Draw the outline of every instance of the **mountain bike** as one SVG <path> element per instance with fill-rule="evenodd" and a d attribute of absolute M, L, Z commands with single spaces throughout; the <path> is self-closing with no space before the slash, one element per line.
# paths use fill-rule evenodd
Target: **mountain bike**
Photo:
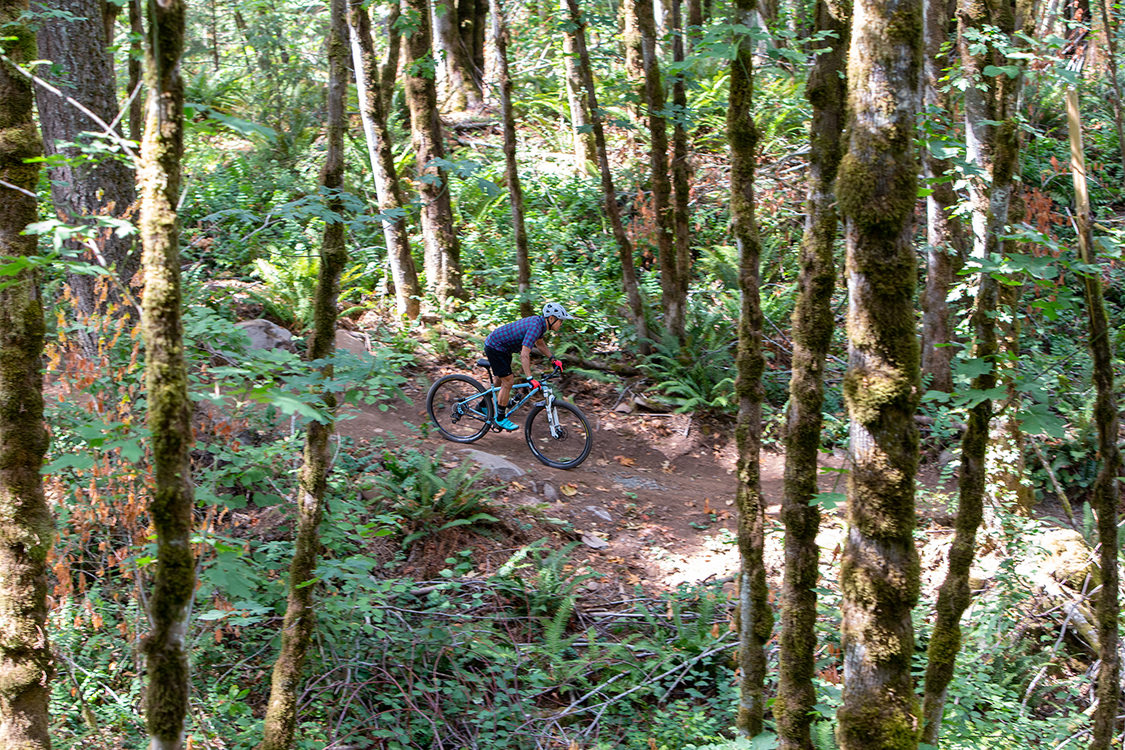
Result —
<path fill-rule="evenodd" d="M 530 404 L 523 428 L 526 442 L 533 455 L 541 462 L 554 468 L 567 469 L 576 467 L 586 459 L 592 447 L 593 437 L 588 420 L 579 408 L 558 398 L 548 381 L 562 374 L 557 367 L 553 372 L 539 378 L 540 386 L 533 389 L 529 383 L 513 384 L 507 414 L 509 418 L 523 407 Z M 427 412 L 443 437 L 454 442 L 469 443 L 477 441 L 490 431 L 503 431 L 493 423 L 498 387 L 487 388 L 473 377 L 463 374 L 451 374 L 438 379 L 430 388 L 426 400 Z M 492 383 L 492 373 L 487 359 L 482 358 L 476 363 L 487 371 L 488 382 Z"/>

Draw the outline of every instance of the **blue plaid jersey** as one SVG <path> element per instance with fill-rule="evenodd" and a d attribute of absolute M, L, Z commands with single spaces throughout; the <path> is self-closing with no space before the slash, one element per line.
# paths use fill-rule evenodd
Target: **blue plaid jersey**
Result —
<path fill-rule="evenodd" d="M 485 341 L 485 346 L 492 349 L 503 352 L 514 353 L 521 351 L 523 345 L 534 349 L 535 342 L 544 335 L 547 330 L 546 320 L 540 315 L 535 315 L 501 326 L 490 333 Z"/>

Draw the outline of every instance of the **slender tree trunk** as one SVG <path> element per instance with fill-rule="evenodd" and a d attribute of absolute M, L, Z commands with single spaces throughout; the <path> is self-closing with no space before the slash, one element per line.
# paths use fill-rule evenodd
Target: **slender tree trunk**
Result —
<path fill-rule="evenodd" d="M 1004 66 L 1011 63 L 998 46 L 981 47 L 974 37 L 987 28 L 995 27 L 1008 37 L 1010 44 L 1018 44 L 1017 31 L 1029 32 L 1032 19 L 1030 0 L 994 0 L 984 3 L 961 0 L 957 11 L 961 31 L 958 44 L 964 76 L 976 84 L 966 88 L 964 102 L 968 159 L 979 166 L 984 176 L 970 180 L 969 188 L 973 234 L 973 256 L 981 258 L 1002 250 L 1000 244 L 990 244 L 1006 224 L 1013 186 L 996 180 L 997 143 L 1008 136 L 999 134 L 997 124 L 1014 117 L 1023 76 L 984 75 L 987 66 Z M 998 306 L 1011 308 L 1013 315 L 1011 324 L 998 330 L 1000 355 L 996 361 L 998 382 L 1008 385 L 1010 396 L 1002 406 L 994 405 L 986 469 L 988 476 L 986 483 L 998 504 L 1027 513 L 1033 504 L 1033 496 L 1027 481 L 1022 449 L 1023 441 L 1018 421 L 1014 418 L 1019 396 L 1014 387 L 1014 364 L 1017 360 L 1019 343 L 1017 307 L 1021 288 L 1014 284 L 998 291 Z M 990 217 L 1002 213 L 1005 225 L 992 226 Z M 1010 137 L 1019 137 L 1017 128 Z M 1010 123 L 1005 128 L 1015 129 Z"/>
<path fill-rule="evenodd" d="M 128 65 L 128 92 L 132 97 L 129 107 L 129 139 L 139 143 L 143 135 L 144 119 L 144 99 L 142 62 L 144 30 L 143 23 L 143 11 L 140 0 L 128 0 L 129 5 L 130 43 L 130 51 Z"/>
<path fill-rule="evenodd" d="M 322 517 L 329 465 L 329 442 L 334 430 L 334 423 L 312 421 L 307 428 L 303 462 L 297 486 L 297 527 L 294 556 L 290 566 L 287 605 L 282 627 L 280 651 L 273 670 L 270 693 L 259 750 L 286 750 L 292 746 L 297 718 L 298 689 L 315 621 L 313 601 L 315 572 L 319 547 L 319 525 Z M 343 189 L 344 173 L 343 139 L 345 123 L 344 107 L 347 95 L 347 59 L 348 53 L 347 0 L 331 0 L 331 27 L 328 48 L 329 74 L 328 94 L 327 153 L 321 177 L 331 211 L 341 214 L 344 205 L 339 193 Z M 314 336 L 306 358 L 311 362 L 326 359 L 334 350 L 340 278 L 347 261 L 345 230 L 342 220 L 325 223 L 314 307 Z M 336 405 L 335 395 L 326 390 L 321 396 L 330 414 Z M 325 365 L 322 371 L 326 379 L 332 378 L 332 366 Z"/>
<path fill-rule="evenodd" d="M 480 107 L 482 99 L 482 92 L 472 72 L 470 63 L 461 44 L 461 38 L 457 26 L 458 16 L 455 0 L 432 0 L 432 20 L 433 36 L 441 53 L 438 67 L 446 86 L 447 105 L 450 110 L 459 112 Z M 410 5 L 420 7 L 421 4 L 414 0 Z M 421 59 L 421 54 L 412 59 Z"/>
<path fill-rule="evenodd" d="M 1118 446 L 1119 426 L 1117 392 L 1115 387 L 1111 330 L 1106 316 L 1100 272 L 1093 269 L 1083 274 L 1095 390 L 1094 416 L 1098 431 L 1099 469 L 1089 506 L 1096 513 L 1099 542 L 1099 566 L 1102 578 L 1097 604 L 1100 667 L 1096 686 L 1097 706 L 1094 712 L 1090 750 L 1109 750 L 1113 745 L 1115 729 L 1121 703 L 1118 623 L 1120 618 L 1119 589 L 1118 479 L 1122 469 L 1122 457 Z M 1092 221 L 1088 194 L 1083 142 L 1077 92 L 1072 86 L 1067 91 L 1067 106 L 1071 153 L 1071 164 L 1076 194 L 1079 254 L 1082 261 L 1088 268 L 1095 269 L 1096 251 L 1092 235 Z"/>
<path fill-rule="evenodd" d="M 398 72 L 401 49 L 401 41 L 402 35 L 398 25 L 401 12 L 398 3 L 394 2 L 385 7 L 386 15 L 381 24 L 387 39 L 387 53 L 385 62 L 379 68 L 379 90 L 384 118 L 389 121 L 391 112 L 395 82 L 398 76 Z"/>
<path fill-rule="evenodd" d="M 150 632 L 144 643 L 147 665 L 146 719 L 152 750 L 180 750 L 184 745 L 184 729 L 190 685 L 186 641 L 191 603 L 195 585 L 194 557 L 190 543 L 194 500 L 190 459 L 192 442 L 191 408 L 184 355 L 178 221 L 176 208 L 179 197 L 183 148 L 183 87 L 179 63 L 183 52 L 185 7 L 181 0 L 156 0 L 150 3 L 146 53 L 147 113 L 139 177 L 141 197 L 140 227 L 145 279 L 142 319 L 146 352 L 146 382 L 155 484 L 149 510 L 158 545 L 154 590 L 149 601 Z"/>
<path fill-rule="evenodd" d="M 575 34 L 569 33 L 563 36 L 565 77 L 573 137 L 573 146 L 576 172 L 584 173 L 594 164 L 598 162 L 596 141 L 592 130 L 590 113 L 587 107 L 578 52 L 575 46 Z M 561 0 L 562 9 L 566 11 L 568 0 Z"/>
<path fill-rule="evenodd" d="M 733 237 L 740 256 L 739 280 L 742 297 L 735 391 L 740 402 L 735 435 L 738 448 L 738 484 L 735 498 L 739 514 L 738 538 L 741 560 L 739 595 L 739 665 L 742 673 L 736 730 L 743 736 L 756 737 L 763 729 L 766 666 L 765 645 L 772 633 L 773 617 L 769 607 L 764 562 L 764 533 L 765 511 L 760 484 L 761 410 L 764 363 L 761 342 L 762 314 L 759 295 L 759 238 L 755 215 L 754 172 L 758 134 L 753 117 L 753 77 L 752 44 L 749 36 L 742 36 L 732 60 L 727 125 L 731 157 L 731 216 Z M 755 9 L 755 0 L 735 0 L 735 23 L 749 26 Z"/>
<path fill-rule="evenodd" d="M 81 142 L 87 137 L 79 135 L 87 131 L 99 132 L 104 129 L 84 112 L 41 86 L 37 92 L 38 109 L 47 156 L 62 154 L 69 159 L 49 169 L 54 206 L 60 218 L 70 224 L 84 224 L 94 215 L 107 215 L 119 218 L 132 218 L 136 196 L 133 170 L 119 159 L 107 158 L 93 164 L 80 164 L 77 148 L 59 146 L 59 142 Z M 48 74 L 47 79 L 107 124 L 114 121 L 119 111 L 113 70 L 101 3 L 97 0 L 60 0 L 51 7 L 64 13 L 43 18 L 38 40 L 39 58 L 50 60 L 65 73 L 65 77 L 53 77 Z M 99 232 L 97 242 L 106 263 L 113 267 L 118 279 L 127 284 L 139 268 L 140 259 L 132 237 L 119 237 L 109 229 Z M 68 274 L 68 282 L 74 291 L 79 309 L 88 314 L 99 311 L 101 307 L 93 276 Z M 120 296 L 111 288 L 110 299 L 117 302 Z M 72 248 L 77 252 L 85 252 L 76 244 Z"/>
<path fill-rule="evenodd" d="M 624 68 L 627 76 L 635 90 L 639 93 L 637 97 L 625 97 L 623 104 L 630 122 L 636 123 L 639 129 L 643 110 L 645 77 L 644 46 L 641 29 L 638 23 L 638 6 L 641 2 L 650 4 L 648 14 L 651 19 L 651 3 L 647 0 L 621 0 L 622 30 L 622 38 L 624 46 Z M 637 146 L 635 130 L 630 130 L 627 134 L 631 157 Z"/>
<path fill-rule="evenodd" d="M 41 365 L 45 331 L 43 303 L 37 272 L 26 268 L 0 284 L 0 613 L 0 747 L 28 750 L 50 749 L 48 708 L 53 667 L 47 632 L 47 554 L 54 541 L 53 519 L 47 505 L 40 473 L 49 440 L 43 419 L 44 404 Z M 2 46 L 12 62 L 0 61 L 0 173 L 0 266 L 37 254 L 37 238 L 22 234 L 26 226 L 37 220 L 38 165 L 25 162 L 42 154 L 42 143 L 33 118 L 33 94 L 30 81 L 11 66 L 28 64 L 37 57 L 34 33 L 26 24 L 27 0 L 0 0 L 0 28 L 6 38 Z"/>
<path fill-rule="evenodd" d="M 785 527 L 785 567 L 781 600 L 781 625 L 778 693 L 774 708 L 781 750 L 813 750 L 810 728 L 815 707 L 816 593 L 819 552 L 816 542 L 820 519 L 819 506 L 813 502 L 818 490 L 818 457 L 822 424 L 824 366 L 835 325 L 831 302 L 836 280 L 834 249 L 839 223 L 833 189 L 842 149 L 841 134 L 845 117 L 846 84 L 843 78 L 848 46 L 848 9 L 820 0 L 816 5 L 815 31 L 832 33 L 824 40 L 828 51 L 816 56 L 805 93 L 812 106 L 806 222 L 801 248 L 797 303 L 792 317 L 793 349 L 790 403 L 785 434 L 786 459 L 781 517 Z"/>
<path fill-rule="evenodd" d="M 430 15 L 427 0 L 403 0 L 402 12 L 412 24 L 406 47 L 406 68 L 404 80 L 407 101 L 411 114 L 412 139 L 418 173 L 418 187 L 422 203 L 421 218 L 424 242 L 424 266 L 427 290 L 434 294 L 441 305 L 453 297 L 464 298 L 460 264 L 460 247 L 454 224 L 447 170 L 432 162 L 444 160 L 445 155 L 437 106 L 437 97 L 432 72 L 433 59 L 430 47 Z"/>
<path fill-rule="evenodd" d="M 583 87 L 586 92 L 587 106 L 591 114 L 591 125 L 594 135 L 603 191 L 604 204 L 618 249 L 622 270 L 623 283 L 638 341 L 638 349 L 644 355 L 650 351 L 649 337 L 640 290 L 637 280 L 632 245 L 628 238 L 621 219 L 608 158 L 605 135 L 596 95 L 585 38 L 585 24 L 576 0 L 566 0 L 571 25 L 567 35 L 573 35 L 573 42 L 578 58 Z"/>
<path fill-rule="evenodd" d="M 657 250 L 661 275 L 662 301 L 666 331 L 682 344 L 684 335 L 686 299 L 679 278 L 673 208 L 671 199 L 672 187 L 669 173 L 667 123 L 663 113 L 665 109 L 665 94 L 656 53 L 656 38 L 652 0 L 639 0 L 633 6 L 636 13 L 635 21 L 641 44 L 642 77 L 639 92 L 648 127 L 649 141 L 649 165 L 656 222 Z"/>
<path fill-rule="evenodd" d="M 380 82 L 371 31 L 370 16 L 361 1 L 353 0 L 349 3 L 348 18 L 352 55 L 362 120 L 375 183 L 388 259 L 395 287 L 396 307 L 399 316 L 412 320 L 419 316 L 421 289 L 411 250 L 405 218 L 404 202 L 395 169 L 391 140 Z"/>
<path fill-rule="evenodd" d="M 952 375 L 953 350 L 947 297 L 953 280 L 957 257 L 965 252 L 961 223 L 950 214 L 959 201 L 951 184 L 944 176 L 951 168 L 950 162 L 935 155 L 930 148 L 923 147 L 923 175 L 931 192 L 926 198 L 927 220 L 926 276 L 922 304 L 923 317 L 921 365 L 923 377 L 928 389 L 951 393 L 953 388 Z M 953 9 L 951 0 L 924 0 L 925 28 L 925 55 L 923 67 L 923 106 L 931 128 L 938 129 L 943 125 L 946 113 L 952 111 L 949 95 L 941 91 L 941 73 L 949 65 L 945 47 Z"/>
<path fill-rule="evenodd" d="M 505 168 L 505 179 L 509 191 L 513 229 L 516 247 L 517 277 L 521 316 L 526 317 L 534 314 L 531 298 L 531 272 L 527 234 L 524 219 L 524 203 L 516 156 L 517 151 L 515 119 L 512 109 L 512 82 L 508 66 L 507 45 L 508 32 L 504 12 L 499 0 L 491 0 L 492 28 L 493 45 L 496 51 L 497 74 L 499 80 L 500 106 L 504 140 Z"/>
<path fill-rule="evenodd" d="M 914 484 L 918 459 L 918 436 L 914 418 L 920 393 L 919 354 L 914 321 L 915 259 L 911 239 L 918 170 L 913 145 L 922 60 L 922 10 L 920 0 L 856 0 L 854 10 L 847 74 L 849 122 L 847 151 L 839 167 L 836 192 L 845 226 L 849 361 L 843 389 L 849 414 L 852 467 L 848 482 L 847 537 L 841 565 L 844 684 L 836 738 L 842 750 L 899 750 L 917 748 L 919 727 L 911 670 L 914 641 L 911 611 L 919 595 L 919 563 L 914 541 Z"/>
<path fill-rule="evenodd" d="M 685 124 L 687 101 L 684 79 L 686 75 L 680 70 L 672 81 L 673 106 L 677 114 L 673 129 L 673 152 L 671 166 L 673 194 L 673 221 L 675 242 L 676 274 L 678 285 L 677 295 L 683 302 L 683 313 L 686 318 L 692 271 L 692 260 L 690 242 L 690 215 L 689 211 L 691 167 L 689 153 L 688 133 Z M 682 65 L 685 59 L 684 44 L 684 32 L 681 15 L 681 0 L 672 0 L 672 16 L 673 32 L 672 49 L 673 61 L 678 65 Z"/>
<path fill-rule="evenodd" d="M 687 0 L 688 4 L 687 19 L 688 31 L 688 51 L 694 51 L 696 44 L 696 40 L 701 39 L 704 19 L 702 0 Z"/>
<path fill-rule="evenodd" d="M 489 4 L 488 0 L 457 0 L 457 6 L 459 41 L 469 66 L 469 71 L 478 87 L 483 91 L 483 74 L 486 66 L 485 55 L 485 45 Z"/>

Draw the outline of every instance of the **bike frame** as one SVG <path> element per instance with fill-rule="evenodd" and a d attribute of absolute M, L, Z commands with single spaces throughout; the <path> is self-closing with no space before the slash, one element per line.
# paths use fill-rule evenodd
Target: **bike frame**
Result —
<path fill-rule="evenodd" d="M 540 387 L 534 388 L 527 383 L 513 384 L 510 395 L 515 397 L 517 390 L 528 389 L 528 393 L 524 394 L 513 406 L 510 402 L 507 413 L 509 415 L 514 414 L 532 399 L 537 393 L 541 393 L 545 401 L 546 411 L 552 437 L 558 437 L 559 424 L 557 414 L 554 406 L 555 396 L 553 388 L 545 381 L 557 374 L 552 373 L 540 379 Z M 476 394 L 462 402 L 467 408 L 479 402 L 488 397 L 496 398 L 500 390 L 500 386 L 493 386 L 489 390 Z"/>

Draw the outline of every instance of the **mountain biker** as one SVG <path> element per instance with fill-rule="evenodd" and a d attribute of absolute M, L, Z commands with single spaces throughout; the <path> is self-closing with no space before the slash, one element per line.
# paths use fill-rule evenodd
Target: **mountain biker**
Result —
<path fill-rule="evenodd" d="M 562 362 L 554 358 L 543 337 L 548 331 L 558 331 L 562 325 L 562 321 L 574 319 L 560 303 L 549 302 L 544 305 L 541 315 L 534 315 L 499 327 L 491 332 L 485 340 L 484 351 L 494 374 L 494 384 L 500 388 L 494 424 L 507 431 L 517 430 L 518 426 L 505 416 L 514 379 L 511 362 L 512 354 L 518 351 L 524 375 L 532 388 L 538 388 L 540 384 L 531 374 L 530 354 L 533 347 L 550 360 L 555 367 L 561 370 Z"/>

